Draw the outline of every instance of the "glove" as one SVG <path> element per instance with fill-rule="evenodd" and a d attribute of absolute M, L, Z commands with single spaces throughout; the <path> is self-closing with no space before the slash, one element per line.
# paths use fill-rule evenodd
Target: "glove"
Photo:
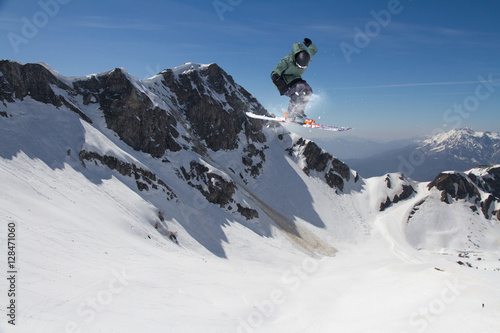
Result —
<path fill-rule="evenodd" d="M 305 38 L 304 40 L 304 44 L 307 48 L 308 47 L 312 44 L 312 42 L 309 38 Z"/>
<path fill-rule="evenodd" d="M 284 95 L 288 90 L 288 86 L 282 77 L 276 73 L 274 73 L 271 77 L 274 84 L 276 86 L 280 93 L 280 95 Z"/>

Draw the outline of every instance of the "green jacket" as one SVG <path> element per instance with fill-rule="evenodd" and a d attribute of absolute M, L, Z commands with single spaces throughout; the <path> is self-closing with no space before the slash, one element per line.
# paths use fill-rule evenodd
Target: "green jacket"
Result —
<path fill-rule="evenodd" d="M 295 64 L 295 55 L 301 51 L 306 50 L 310 54 L 311 58 L 317 53 L 318 49 L 314 43 L 307 47 L 301 42 L 298 42 L 293 44 L 291 53 L 282 58 L 271 73 L 271 76 L 276 73 L 282 77 L 288 86 L 292 81 L 300 79 L 306 69 L 302 69 L 298 68 Z"/>

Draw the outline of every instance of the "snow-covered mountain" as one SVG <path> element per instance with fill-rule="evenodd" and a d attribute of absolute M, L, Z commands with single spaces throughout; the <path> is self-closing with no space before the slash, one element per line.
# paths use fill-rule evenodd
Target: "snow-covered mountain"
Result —
<path fill-rule="evenodd" d="M 496 164 L 500 163 L 500 134 L 489 132 L 476 132 L 469 128 L 462 128 L 460 129 L 453 129 L 448 132 L 439 134 L 422 142 L 421 148 L 428 156 L 433 157 L 448 156 L 454 159 L 464 161 L 464 163 L 471 163 L 476 165 L 481 164 Z"/>
<path fill-rule="evenodd" d="M 245 111 L 268 114 L 259 102 L 216 64 L 204 65 L 188 63 L 145 80 L 138 80 L 122 69 L 81 77 L 64 77 L 46 65 L 0 61 L 0 215 L 5 224 L 2 236 L 12 254 L 2 256 L 0 263 L 16 283 L 8 285 L 1 330 L 27 332 L 373 332 L 497 331 L 499 327 L 500 285 L 499 166 L 472 170 L 467 173 L 443 172 L 430 184 L 416 182 L 399 172 L 366 179 L 313 142 L 292 134 L 279 124 L 246 118 Z"/>
<path fill-rule="evenodd" d="M 347 159 L 346 162 L 360 173 L 363 177 L 369 177 L 391 172 L 403 172 L 413 179 L 421 181 L 430 181 L 440 172 L 444 170 L 459 170 L 463 171 L 479 165 L 491 165 L 500 163 L 500 134 L 489 132 L 476 132 L 468 127 L 459 129 L 453 129 L 448 132 L 438 134 L 430 138 L 416 142 L 406 147 L 397 149 L 363 159 Z"/>

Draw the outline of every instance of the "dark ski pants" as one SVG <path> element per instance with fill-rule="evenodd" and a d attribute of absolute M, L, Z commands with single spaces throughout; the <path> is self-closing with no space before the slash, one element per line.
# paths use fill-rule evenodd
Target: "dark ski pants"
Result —
<path fill-rule="evenodd" d="M 306 107 L 309 100 L 312 95 L 313 91 L 306 81 L 302 80 L 292 86 L 285 94 L 286 96 L 290 97 L 290 101 L 287 113 L 288 118 L 292 119 L 299 116 L 304 116 L 304 112 Z"/>

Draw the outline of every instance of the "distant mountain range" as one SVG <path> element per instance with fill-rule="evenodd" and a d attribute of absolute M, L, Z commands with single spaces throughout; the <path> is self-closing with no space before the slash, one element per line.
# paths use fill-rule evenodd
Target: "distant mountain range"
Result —
<path fill-rule="evenodd" d="M 342 160 L 355 159 L 363 159 L 392 150 L 394 150 L 406 147 L 414 143 L 414 142 L 420 138 L 412 138 L 395 140 L 387 142 L 380 142 L 369 139 L 358 137 L 350 136 L 348 137 L 340 137 L 326 138 L 319 138 L 313 137 L 311 139 L 323 148 Z"/>
<path fill-rule="evenodd" d="M 488 165 L 500 163 L 500 134 L 489 132 L 477 132 L 469 128 L 461 128 L 442 133 L 425 140 L 418 141 L 405 147 L 391 150 L 362 159 L 345 159 L 346 163 L 359 172 L 362 177 L 371 177 L 393 172 L 401 172 L 414 180 L 423 181 L 431 181 L 440 172 L 444 170 L 457 170 L 464 171 L 479 165 Z"/>

